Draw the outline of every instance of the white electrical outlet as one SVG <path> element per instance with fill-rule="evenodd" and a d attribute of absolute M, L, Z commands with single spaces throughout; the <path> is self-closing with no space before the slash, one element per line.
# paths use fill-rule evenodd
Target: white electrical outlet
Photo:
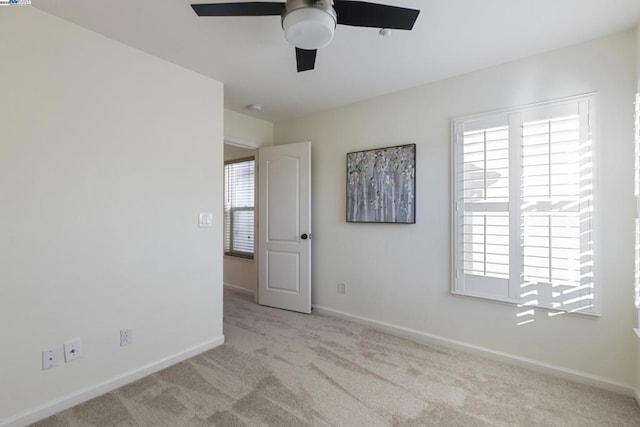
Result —
<path fill-rule="evenodd" d="M 60 365 L 62 356 L 62 347 L 55 347 L 50 349 L 44 350 L 42 353 L 42 365 L 43 371 Z"/>
<path fill-rule="evenodd" d="M 338 294 L 345 294 L 346 292 L 346 284 L 344 283 L 338 283 L 337 286 L 337 290 Z"/>
<path fill-rule="evenodd" d="M 69 362 L 74 360 L 82 356 L 82 351 L 81 340 L 78 338 L 72 340 L 66 341 L 64 344 L 65 362 Z"/>
<path fill-rule="evenodd" d="M 127 346 L 128 345 L 132 343 L 133 336 L 131 328 L 126 328 L 121 330 L 120 331 L 120 343 L 121 347 Z"/>

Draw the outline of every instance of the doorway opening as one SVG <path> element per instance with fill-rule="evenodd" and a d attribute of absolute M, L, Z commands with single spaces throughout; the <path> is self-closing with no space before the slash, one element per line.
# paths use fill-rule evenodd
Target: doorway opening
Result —
<path fill-rule="evenodd" d="M 261 305 L 306 313 L 311 311 L 311 142 L 305 142 L 258 148 L 225 141 L 224 151 L 225 155 L 225 254 L 223 258 L 223 279 L 225 288 L 253 295 L 253 301 Z M 231 192 L 228 180 L 238 178 L 244 182 L 235 193 Z M 252 201 L 247 201 L 252 192 L 254 197 Z M 254 161 L 259 156 L 259 162 Z"/>
<path fill-rule="evenodd" d="M 258 276 L 257 241 L 256 237 L 257 223 L 257 178 L 256 171 L 257 149 L 225 141 L 224 148 L 224 230 L 223 282 L 225 288 L 252 295 L 255 302 L 257 296 Z"/>

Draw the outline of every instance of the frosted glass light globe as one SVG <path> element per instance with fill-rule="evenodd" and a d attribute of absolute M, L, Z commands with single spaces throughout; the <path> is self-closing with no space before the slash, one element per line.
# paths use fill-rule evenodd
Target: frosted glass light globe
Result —
<path fill-rule="evenodd" d="M 327 46 L 333 39 L 336 22 L 334 18 L 328 13 L 320 9 L 308 7 L 294 10 L 287 14 L 284 18 L 282 23 L 286 39 L 293 45 L 298 48 L 308 50 L 315 50 Z"/>

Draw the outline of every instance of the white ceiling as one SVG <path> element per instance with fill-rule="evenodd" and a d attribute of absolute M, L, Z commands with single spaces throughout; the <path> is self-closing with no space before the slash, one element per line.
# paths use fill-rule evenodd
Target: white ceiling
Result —
<path fill-rule="evenodd" d="M 219 0 L 139 0 L 119 1 L 97 0 L 32 0 L 34 6 L 116 40 L 213 78 L 225 84 L 225 107 L 269 121 L 277 122 L 480 69 L 550 50 L 582 42 L 634 27 L 640 20 L 640 0 L 374 0 L 376 2 L 422 10 L 413 31 L 395 31 L 390 38 L 379 37 L 377 29 L 352 27 L 339 25 L 332 43 L 318 52 L 315 70 L 297 74 L 294 48 L 284 40 L 279 17 L 198 17 L 190 7 L 190 3 L 224 3 Z M 242 108 L 251 103 L 262 103 L 266 107 L 262 113 L 253 113 Z"/>

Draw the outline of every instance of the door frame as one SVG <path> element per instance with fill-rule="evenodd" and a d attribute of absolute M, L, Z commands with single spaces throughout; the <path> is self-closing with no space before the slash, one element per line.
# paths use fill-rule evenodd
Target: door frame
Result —
<path fill-rule="evenodd" d="M 229 136 L 223 136 L 223 150 L 225 145 L 229 145 L 241 148 L 253 150 L 255 159 L 255 178 L 254 211 L 254 237 L 254 256 L 253 260 L 255 264 L 256 272 L 256 279 L 253 288 L 253 300 L 257 305 L 258 299 L 258 285 L 259 265 L 260 261 L 259 256 L 259 243 L 257 238 L 259 230 L 258 225 L 259 213 L 260 207 L 258 201 L 259 200 L 258 195 L 259 190 L 258 185 L 259 174 L 258 169 L 258 160 L 260 144 L 251 141 L 241 140 L 241 139 Z M 224 250 L 223 252 L 223 275 L 224 273 Z M 224 150 L 223 152 L 223 164 L 224 162 Z M 224 279 L 223 281 L 223 288 L 224 286 Z"/>

